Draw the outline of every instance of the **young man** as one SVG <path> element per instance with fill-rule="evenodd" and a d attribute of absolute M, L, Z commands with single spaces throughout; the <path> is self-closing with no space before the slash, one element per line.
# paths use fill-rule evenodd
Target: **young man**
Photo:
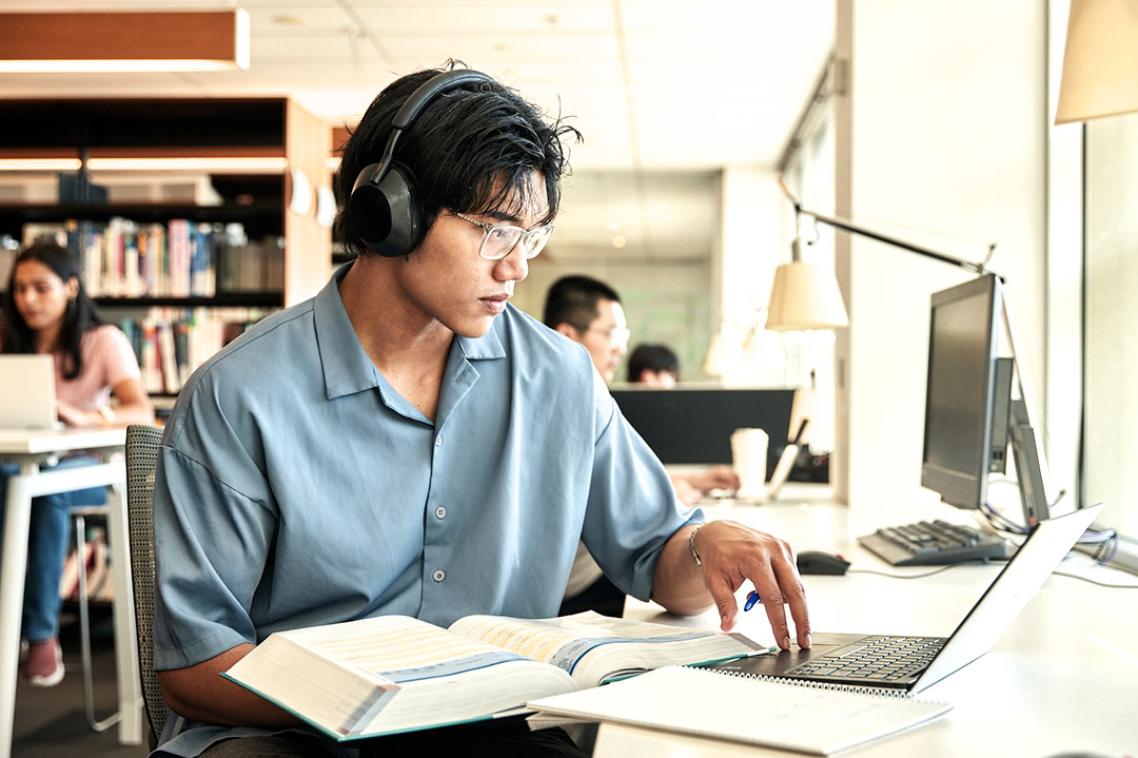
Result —
<path fill-rule="evenodd" d="M 190 727 L 162 746 L 177 755 L 335 754 L 334 744 L 289 730 L 297 720 L 218 676 L 273 631 L 399 613 L 444 626 L 470 613 L 549 618 L 558 608 L 578 541 L 583 539 L 608 575 L 625 591 L 680 613 L 696 613 L 715 600 L 726 630 L 738 613 L 732 592 L 749 579 L 763 596 L 777 641 L 791 645 L 782 601 L 790 604 L 800 646 L 809 645 L 809 623 L 791 549 L 782 541 L 727 522 L 700 525 L 676 508 L 667 476 L 654 456 L 624 423 L 584 352 L 507 304 L 546 239 L 558 207 L 564 126 L 546 123 L 531 104 L 487 77 L 425 97 L 440 71 L 425 71 L 400 78 L 376 97 L 345 148 L 339 176 L 345 244 L 360 255 L 313 299 L 267 318 L 201 368 L 184 389 L 162 442 L 155 485 L 156 586 L 155 661 L 165 698 Z M 393 119 L 404 102 L 420 103 L 417 117 L 403 126 L 393 158 L 423 223 L 407 254 L 394 255 L 370 242 L 376 214 L 361 217 L 352 192 L 359 175 L 379 177 L 374 165 L 392 152 Z M 518 754 L 573 754 L 573 744 L 559 731 L 530 734 Z M 428 732 L 407 736 L 410 746 L 432 746 L 448 736 Z"/>

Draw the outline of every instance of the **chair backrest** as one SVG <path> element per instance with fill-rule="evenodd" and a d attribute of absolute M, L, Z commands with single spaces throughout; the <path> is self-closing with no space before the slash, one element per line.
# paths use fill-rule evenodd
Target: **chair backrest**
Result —
<path fill-rule="evenodd" d="M 155 572 L 153 516 L 153 500 L 157 455 L 162 433 L 160 428 L 142 425 L 132 425 L 127 428 L 126 443 L 127 500 L 131 563 L 141 683 L 146 713 L 152 736 L 152 744 L 162 732 L 170 711 L 163 698 L 153 664 L 153 630 L 155 606 Z"/>

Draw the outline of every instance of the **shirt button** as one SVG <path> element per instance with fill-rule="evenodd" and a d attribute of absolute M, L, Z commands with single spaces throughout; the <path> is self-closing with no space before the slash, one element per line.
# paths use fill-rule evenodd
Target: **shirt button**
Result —
<path fill-rule="evenodd" d="M 440 569 L 437 569 L 433 572 L 432 577 L 435 582 L 440 583 L 444 581 L 446 577 L 446 575 L 444 571 Z"/>
<path fill-rule="evenodd" d="M 438 447 L 442 445 L 443 439 L 441 435 L 441 434 L 436 437 L 435 442 L 435 446 Z"/>
<path fill-rule="evenodd" d="M 437 506 L 434 512 L 437 518 L 441 520 L 446 518 L 447 514 L 447 510 L 445 506 Z"/>

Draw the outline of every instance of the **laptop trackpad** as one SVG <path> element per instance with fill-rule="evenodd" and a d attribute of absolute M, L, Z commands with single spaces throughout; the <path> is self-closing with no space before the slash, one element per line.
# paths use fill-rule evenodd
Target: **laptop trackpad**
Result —
<path fill-rule="evenodd" d="M 832 653 L 844 647 L 856 649 L 855 643 L 866 638 L 864 634 L 833 634 L 819 633 L 812 635 L 812 646 L 810 650 L 802 650 L 795 646 L 789 651 L 781 651 L 774 655 L 766 655 L 743 659 L 729 661 L 713 666 L 716 670 L 729 671 L 756 676 L 780 676 L 791 669 L 812 659 Z"/>

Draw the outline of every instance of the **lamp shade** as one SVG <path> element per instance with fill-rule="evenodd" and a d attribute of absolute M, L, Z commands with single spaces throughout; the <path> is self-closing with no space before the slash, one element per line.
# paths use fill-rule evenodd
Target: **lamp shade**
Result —
<path fill-rule="evenodd" d="M 1138 110 L 1138 3 L 1133 0 L 1072 0 L 1071 4 L 1056 120 L 1057 124 L 1072 122 L 1125 113 Z"/>
<path fill-rule="evenodd" d="M 63 72 L 160 72 L 247 69 L 249 64 L 249 16 L 241 8 L 217 11 L 131 12 L 70 12 L 0 13 L 0 28 L 4 32 L 0 44 L 0 72 L 40 73 Z"/>
<path fill-rule="evenodd" d="M 767 330 L 782 331 L 822 329 L 845 327 L 849 324 L 848 317 L 836 280 L 832 272 L 819 265 L 799 260 L 777 266 L 771 292 L 766 326 Z"/>

